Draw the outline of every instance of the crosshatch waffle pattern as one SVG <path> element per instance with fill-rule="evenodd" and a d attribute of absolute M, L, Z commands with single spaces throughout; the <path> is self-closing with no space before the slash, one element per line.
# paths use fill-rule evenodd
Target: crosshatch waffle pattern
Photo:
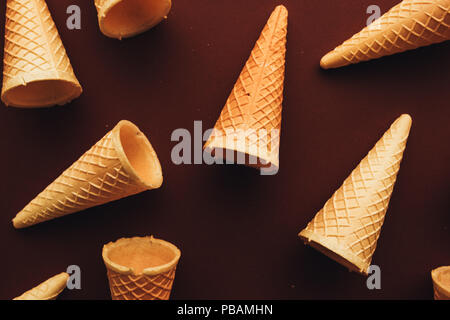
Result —
<path fill-rule="evenodd" d="M 347 65 L 382 57 L 428 45 L 445 41 L 450 39 L 450 0 L 405 0 L 394 7 L 384 15 L 373 23 L 335 49 L 329 54 L 337 55 L 343 59 L 341 65 Z"/>
<path fill-rule="evenodd" d="M 44 0 L 7 0 L 6 20 L 5 31 L 5 44 L 3 90 L 8 87 L 8 82 L 15 77 L 23 77 L 27 74 L 47 72 L 54 72 L 57 77 L 58 73 L 63 73 L 70 77 L 72 82 L 79 84 L 73 72 L 72 67 L 47 6 Z M 22 79 L 23 83 L 26 84 L 26 79 Z"/>
<path fill-rule="evenodd" d="M 247 137 L 246 146 L 247 150 L 253 148 L 257 149 L 259 145 L 264 146 L 268 144 L 268 152 L 279 149 L 280 138 L 279 134 L 271 136 L 272 129 L 280 131 L 284 82 L 287 24 L 288 13 L 285 7 L 278 6 L 271 15 L 258 40 L 227 101 L 215 126 L 215 130 L 220 131 L 223 137 L 229 132 L 244 132 L 250 129 L 257 133 L 261 132 L 265 133 L 256 137 Z M 205 148 L 212 143 L 214 139 L 213 134 L 205 145 Z"/>
<path fill-rule="evenodd" d="M 361 269 L 364 273 L 370 265 L 382 227 L 389 202 L 400 166 L 412 122 L 409 116 L 401 116 L 391 127 L 334 194 L 300 235 L 305 231 L 317 235 L 341 250 L 359 258 L 362 263 Z"/>
<path fill-rule="evenodd" d="M 113 300 L 167 300 L 169 299 L 176 271 L 176 266 L 169 271 L 156 275 L 151 276 L 147 275 L 125 275 L 117 273 L 108 269 L 108 277 L 110 286 L 111 296 Z"/>
<path fill-rule="evenodd" d="M 142 192 L 148 189 L 136 181 L 126 172 L 116 152 L 112 139 L 112 132 L 110 132 L 89 150 L 22 210 L 14 220 L 15 226 L 17 222 L 20 227 L 25 227 L 56 218 L 125 197 Z"/>

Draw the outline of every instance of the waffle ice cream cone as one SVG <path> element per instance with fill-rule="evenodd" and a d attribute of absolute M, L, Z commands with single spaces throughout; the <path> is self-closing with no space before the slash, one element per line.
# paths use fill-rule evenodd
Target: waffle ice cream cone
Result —
<path fill-rule="evenodd" d="M 288 13 L 286 8 L 280 4 L 272 13 L 238 79 L 214 128 L 213 132 L 204 146 L 205 151 L 215 155 L 216 149 L 232 151 L 254 157 L 258 163 L 269 164 L 279 168 L 279 151 L 284 79 L 287 30 Z"/>
<path fill-rule="evenodd" d="M 74 74 L 72 67 L 47 6 L 44 0 L 7 0 L 4 55 L 3 84 L 1 98 L 6 105 L 26 108 L 35 107 L 46 107 L 65 104 L 78 97 L 82 92 L 82 88 Z"/>
<path fill-rule="evenodd" d="M 120 39 L 134 36 L 143 32 L 153 27 L 166 18 L 171 8 L 171 0 L 95 0 L 95 5 L 97 9 L 99 25 L 101 32 L 108 37 Z"/>
<path fill-rule="evenodd" d="M 350 270 L 367 275 L 381 230 L 404 152 L 412 121 L 410 115 L 401 115 L 357 167 L 328 201 L 315 217 L 299 235 L 303 241 L 346 267 Z"/>
<path fill-rule="evenodd" d="M 67 273 L 63 272 L 51 278 L 32 289 L 26 292 L 20 296 L 13 299 L 14 300 L 52 300 L 56 299 L 59 294 L 66 288 L 67 280 L 69 279 L 69 275 Z"/>
<path fill-rule="evenodd" d="M 320 64 L 322 68 L 326 69 L 344 66 L 382 57 L 433 44 L 442 42 L 450 39 L 450 0 L 404 0 L 363 30 L 323 57 Z"/>
<path fill-rule="evenodd" d="M 107 134 L 60 176 L 24 208 L 13 220 L 14 228 L 24 228 L 45 221 L 66 215 L 152 189 L 159 188 L 163 180 L 161 167 L 155 151 L 148 140 L 138 127 L 129 121 L 121 120 L 114 129 Z"/>
<path fill-rule="evenodd" d="M 434 289 L 434 300 L 450 300 L 450 266 L 444 266 L 446 267 L 441 267 L 434 269 L 431 273 Z"/>
<path fill-rule="evenodd" d="M 157 239 L 150 237 L 145 237 L 123 238 L 105 245 L 102 254 L 107 271 L 112 300 L 169 300 L 177 265 L 181 255 L 180 250 L 172 244 L 163 240 Z"/>

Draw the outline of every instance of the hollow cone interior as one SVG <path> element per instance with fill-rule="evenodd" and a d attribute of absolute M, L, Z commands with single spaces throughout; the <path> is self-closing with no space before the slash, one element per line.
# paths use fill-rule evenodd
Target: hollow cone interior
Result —
<path fill-rule="evenodd" d="M 432 276 L 434 291 L 434 300 L 450 300 L 450 266 L 444 266 L 446 267 L 441 267 L 433 270 L 431 274 Z"/>
<path fill-rule="evenodd" d="M 171 0 L 95 0 L 95 4 L 98 12 L 98 19 L 101 32 L 106 36 L 119 39 L 131 37 L 143 32 L 151 28 L 166 18 L 171 8 Z"/>
<path fill-rule="evenodd" d="M 102 254 L 105 265 L 107 269 L 107 275 L 109 280 L 111 295 L 113 300 L 169 300 L 177 265 L 181 255 L 180 250 L 175 246 L 169 242 L 151 237 L 135 237 L 133 238 L 123 238 L 104 246 Z"/>

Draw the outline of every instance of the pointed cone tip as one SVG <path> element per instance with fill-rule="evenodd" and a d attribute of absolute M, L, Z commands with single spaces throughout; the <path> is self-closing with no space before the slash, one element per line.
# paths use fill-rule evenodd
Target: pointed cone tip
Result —
<path fill-rule="evenodd" d="M 278 5 L 274 10 L 275 14 L 277 12 L 279 12 L 281 15 L 286 16 L 288 15 L 288 11 L 286 7 L 283 5 Z"/>
<path fill-rule="evenodd" d="M 275 19 L 278 21 L 282 20 L 287 21 L 288 16 L 288 12 L 286 8 L 282 5 L 279 5 L 274 9 L 269 18 L 268 21 Z"/>
<path fill-rule="evenodd" d="M 52 281 L 52 282 L 56 288 L 64 288 L 66 285 L 67 281 L 69 278 L 70 277 L 68 273 L 64 272 L 62 272 L 48 279 L 47 281 Z M 41 285 L 46 282 L 44 282 L 39 285 Z"/>
<path fill-rule="evenodd" d="M 412 119 L 410 115 L 408 114 L 403 114 L 398 118 L 397 118 L 395 122 L 392 124 L 392 128 L 395 128 L 401 136 L 408 136 L 412 125 Z"/>
<path fill-rule="evenodd" d="M 23 227 L 17 215 L 16 216 L 16 217 L 12 219 L 12 221 L 14 228 L 19 229 Z"/>
<path fill-rule="evenodd" d="M 63 272 L 59 274 L 54 277 L 54 278 L 59 280 L 62 286 L 63 285 L 66 283 L 70 276 L 69 275 L 67 272 Z"/>
<path fill-rule="evenodd" d="M 277 32 L 282 28 L 287 25 L 288 21 L 288 12 L 285 6 L 281 5 L 279 5 L 274 9 L 266 23 L 266 28 L 272 28 L 274 32 Z M 286 31 L 284 31 L 284 37 L 286 37 Z"/>
<path fill-rule="evenodd" d="M 346 65 L 347 63 L 341 56 L 337 54 L 333 51 L 332 51 L 323 56 L 320 62 L 320 64 L 321 68 L 326 69 L 337 68 Z"/>

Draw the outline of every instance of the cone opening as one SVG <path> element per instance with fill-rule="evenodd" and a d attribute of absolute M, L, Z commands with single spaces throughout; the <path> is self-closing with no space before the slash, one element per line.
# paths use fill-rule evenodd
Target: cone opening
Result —
<path fill-rule="evenodd" d="M 68 81 L 52 79 L 50 80 L 39 80 L 16 86 L 4 92 L 2 99 L 8 105 L 20 107 L 46 107 L 65 104 L 81 94 L 79 85 Z"/>
<path fill-rule="evenodd" d="M 206 147 L 204 150 L 211 154 L 212 157 L 225 163 L 245 165 L 246 166 L 257 169 L 265 168 L 269 168 L 272 164 L 264 159 L 253 155 L 247 152 L 243 152 L 232 149 L 225 148 L 225 149 L 221 148 L 211 147 Z"/>
<path fill-rule="evenodd" d="M 119 136 L 122 148 L 128 161 L 137 176 L 147 187 L 156 188 L 162 185 L 162 172 L 160 164 L 155 151 L 150 143 L 143 133 L 133 124 L 127 121 L 121 123 Z"/>
<path fill-rule="evenodd" d="M 279 130 L 274 129 L 268 134 L 266 130 L 245 130 L 241 129 L 231 130 L 220 130 L 214 129 L 204 147 L 204 151 L 208 153 L 214 158 L 222 161 L 217 163 L 240 164 L 259 169 L 278 168 L 279 148 L 274 144 L 277 140 L 279 146 Z"/>
<path fill-rule="evenodd" d="M 440 285 L 443 288 L 449 292 L 450 292 L 450 267 L 443 267 L 436 269 L 434 272 L 434 281 Z"/>
<path fill-rule="evenodd" d="M 309 245 L 317 250 L 331 259 L 342 265 L 351 271 L 352 271 L 365 274 L 366 272 L 360 270 L 360 268 L 353 263 L 342 256 L 338 254 L 323 246 L 322 244 L 314 242 L 310 242 Z"/>
<path fill-rule="evenodd" d="M 171 6 L 171 0 L 121 0 L 112 5 L 105 11 L 103 16 L 100 21 L 102 31 L 109 36 L 117 38 L 130 37 L 142 32 L 154 26 L 164 19 L 170 10 Z"/>
<path fill-rule="evenodd" d="M 136 275 L 147 274 L 156 274 L 168 271 L 176 265 L 180 257 L 180 251 L 173 245 L 166 241 L 149 237 L 136 237 L 127 239 L 120 239 L 114 243 L 110 243 L 104 247 L 103 256 L 106 264 L 111 266 L 119 271 L 131 271 L 131 273 Z"/>
<path fill-rule="evenodd" d="M 368 276 L 368 266 L 360 258 L 336 245 L 332 243 L 326 238 L 311 232 L 307 230 L 303 230 L 299 235 L 299 236 L 305 243 L 328 257 L 333 260 L 342 265 L 351 271 L 359 273 Z"/>

